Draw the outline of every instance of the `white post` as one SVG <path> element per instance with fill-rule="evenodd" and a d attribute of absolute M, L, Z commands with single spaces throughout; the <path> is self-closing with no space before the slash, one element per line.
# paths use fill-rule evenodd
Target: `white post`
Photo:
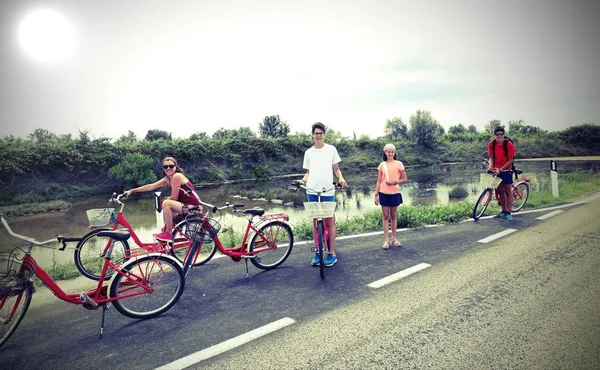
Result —
<path fill-rule="evenodd" d="M 550 175 L 551 181 L 552 195 L 556 198 L 560 197 L 559 196 L 558 182 L 557 171 L 557 166 L 556 161 L 552 160 L 550 162 L 551 168 Z"/>
<path fill-rule="evenodd" d="M 161 192 L 159 191 L 154 193 L 155 208 L 156 214 L 155 212 L 157 223 L 157 224 L 161 229 L 164 225 L 164 221 L 162 215 L 162 203 Z"/>

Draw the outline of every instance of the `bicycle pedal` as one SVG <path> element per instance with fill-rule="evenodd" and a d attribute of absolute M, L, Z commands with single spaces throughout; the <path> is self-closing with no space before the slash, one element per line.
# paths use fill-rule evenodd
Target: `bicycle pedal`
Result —
<path fill-rule="evenodd" d="M 257 255 L 244 255 L 246 256 L 242 256 L 241 258 L 248 259 L 254 259 L 258 257 Z"/>
<path fill-rule="evenodd" d="M 312 248 L 311 246 L 311 252 L 315 253 L 318 252 L 318 248 L 317 248 L 313 246 Z"/>

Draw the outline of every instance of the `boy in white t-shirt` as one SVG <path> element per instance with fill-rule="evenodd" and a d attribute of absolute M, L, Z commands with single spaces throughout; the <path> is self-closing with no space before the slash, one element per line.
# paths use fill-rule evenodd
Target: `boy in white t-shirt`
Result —
<path fill-rule="evenodd" d="M 305 151 L 303 163 L 303 168 L 308 170 L 300 182 L 304 184 L 307 188 L 314 189 L 330 188 L 333 182 L 333 172 L 337 177 L 339 182 L 344 189 L 347 185 L 338 164 L 341 160 L 335 147 L 324 143 L 325 131 L 325 125 L 319 122 L 312 125 L 312 134 L 315 145 Z M 324 262 L 325 266 L 333 266 L 337 261 L 337 257 L 335 251 L 335 239 L 336 235 L 335 222 L 335 217 L 324 219 L 329 232 L 328 244 L 329 248 L 329 252 Z M 335 189 L 329 191 L 321 194 L 321 202 L 335 202 Z M 307 191 L 307 198 L 309 202 L 317 202 L 317 195 Z M 319 264 L 319 256 L 317 251 L 310 265 L 315 266 Z"/>

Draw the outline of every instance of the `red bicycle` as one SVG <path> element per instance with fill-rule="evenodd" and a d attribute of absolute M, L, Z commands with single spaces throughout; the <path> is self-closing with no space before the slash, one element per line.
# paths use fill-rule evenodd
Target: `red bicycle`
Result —
<path fill-rule="evenodd" d="M 113 260 L 119 264 L 126 261 L 131 257 L 131 253 L 139 254 L 156 252 L 170 254 L 178 259 L 191 245 L 192 241 L 187 235 L 186 229 L 190 225 L 180 216 L 173 230 L 173 242 L 156 240 L 150 243 L 142 242 L 123 214 L 124 204 L 121 199 L 125 199 L 123 194 L 113 193 L 108 203 L 108 208 L 88 211 L 88 218 L 90 218 L 90 227 L 95 229 L 80 238 L 74 252 L 74 263 L 81 274 L 93 280 L 99 280 L 104 263 L 104 258 L 109 248 L 112 244 L 112 240 L 103 232 L 107 230 L 115 230 L 122 228 L 128 230 L 135 244 L 139 248 L 132 251 L 127 240 L 118 241 L 112 248 Z M 113 270 L 109 269 L 107 276 L 112 276 Z M 191 209 L 190 213 L 202 211 Z M 120 210 L 115 214 L 116 205 Z M 96 211 L 93 215 L 90 211 Z"/>
<path fill-rule="evenodd" d="M 80 293 L 66 293 L 59 287 L 43 268 L 39 266 L 31 254 L 33 246 L 43 246 L 57 240 L 64 245 L 60 250 L 64 250 L 67 242 L 75 242 L 80 238 L 67 238 L 62 236 L 42 242 L 14 233 L 10 228 L 2 214 L 0 214 L 0 219 L 9 234 L 26 242 L 28 246 L 26 252 L 18 247 L 13 252 L 0 254 L 0 347 L 9 339 L 23 319 L 29 307 L 34 290 L 31 279 L 35 274 L 59 299 L 72 304 L 81 304 L 85 309 L 94 310 L 103 307 L 100 335 L 103 333 L 105 313 L 110 303 L 122 314 L 131 318 L 146 319 L 162 314 L 173 306 L 180 298 L 185 286 L 185 279 L 179 262 L 173 257 L 159 253 L 152 253 L 140 255 L 130 255 L 130 260 L 120 266 L 111 261 L 115 243 L 124 243 L 130 236 L 129 232 L 113 231 L 99 231 L 98 234 L 112 241 L 104 256 L 104 261 L 96 288 Z M 25 253 L 21 259 L 15 252 L 19 250 Z M 112 271 L 112 280 L 107 275 L 108 270 Z"/>
<path fill-rule="evenodd" d="M 492 200 L 497 201 L 500 205 L 497 187 L 501 181 L 496 175 L 492 175 L 489 170 L 486 175 L 482 173 L 482 182 L 486 181 L 486 187 L 482 192 L 477 201 L 473 210 L 472 217 L 476 220 L 483 216 L 488 206 Z M 530 179 L 526 177 L 521 177 L 517 182 L 512 184 L 513 205 L 512 206 L 511 212 L 516 212 L 523 208 L 529 197 L 530 187 L 529 185 Z M 520 170 L 510 170 L 507 172 L 512 172 L 518 176 L 524 172 Z"/>
<path fill-rule="evenodd" d="M 202 206 L 207 207 L 207 211 L 203 216 L 191 215 L 186 217 L 187 226 L 186 233 L 189 238 L 196 241 L 199 246 L 191 263 L 194 267 L 207 263 L 215 254 L 217 250 L 229 257 L 234 261 L 238 262 L 244 259 L 246 263 L 246 271 L 248 275 L 248 259 L 255 267 L 265 270 L 271 270 L 282 264 L 291 254 L 293 247 L 293 231 L 287 222 L 290 218 L 286 213 L 266 214 L 264 209 L 240 209 L 245 206 L 240 204 L 235 205 L 227 203 L 223 206 L 219 207 L 201 201 Z M 218 235 L 221 226 L 217 219 L 211 218 L 215 213 L 232 207 L 233 212 L 241 212 L 247 215 L 247 223 L 241 243 L 237 246 L 228 248 L 223 246 Z M 181 261 L 187 261 L 192 248 L 187 249 L 177 248 L 174 256 Z M 193 211 L 198 211 L 198 207 L 189 207 Z"/>

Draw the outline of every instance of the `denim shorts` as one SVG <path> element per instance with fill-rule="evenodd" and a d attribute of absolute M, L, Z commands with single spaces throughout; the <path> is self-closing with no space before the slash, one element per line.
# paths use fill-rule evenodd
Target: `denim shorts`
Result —
<path fill-rule="evenodd" d="M 329 196 L 325 196 L 321 195 L 321 202 L 334 202 L 335 200 L 335 195 Z M 308 202 L 318 202 L 318 196 L 315 194 L 308 194 L 307 192 L 307 198 Z"/>

